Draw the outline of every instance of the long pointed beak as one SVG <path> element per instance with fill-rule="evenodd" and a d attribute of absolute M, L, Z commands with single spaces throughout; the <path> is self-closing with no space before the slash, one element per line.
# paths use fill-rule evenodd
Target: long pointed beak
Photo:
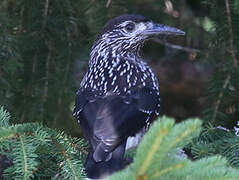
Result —
<path fill-rule="evenodd" d="M 150 37 L 160 35 L 185 35 L 185 32 L 179 29 L 172 27 L 167 26 L 165 25 L 152 23 L 152 24 L 149 25 L 147 29 L 143 32 L 143 34 L 148 36 Z"/>

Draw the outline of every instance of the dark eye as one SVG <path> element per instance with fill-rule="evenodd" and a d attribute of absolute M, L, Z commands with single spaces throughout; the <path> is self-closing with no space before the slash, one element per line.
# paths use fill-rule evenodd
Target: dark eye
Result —
<path fill-rule="evenodd" d="M 132 32 L 134 30 L 135 26 L 135 24 L 133 23 L 128 23 L 125 27 L 125 28 L 128 32 Z"/>

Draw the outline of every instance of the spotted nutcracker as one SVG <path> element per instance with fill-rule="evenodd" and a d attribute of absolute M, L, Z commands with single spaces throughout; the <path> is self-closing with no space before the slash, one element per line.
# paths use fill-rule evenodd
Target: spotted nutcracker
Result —
<path fill-rule="evenodd" d="M 89 69 L 85 75 L 77 92 L 74 114 L 82 128 L 84 134 L 89 144 L 89 153 L 85 163 L 85 170 L 89 178 L 100 178 L 111 174 L 114 172 L 123 168 L 123 160 L 127 138 L 133 136 L 143 128 L 149 125 L 153 117 L 159 115 L 160 105 L 160 98 L 158 82 L 152 70 L 144 60 L 141 55 L 141 47 L 146 40 L 159 35 L 184 35 L 185 33 L 178 29 L 155 23 L 140 15 L 122 15 L 110 20 L 99 34 L 93 45 L 90 56 Z"/>

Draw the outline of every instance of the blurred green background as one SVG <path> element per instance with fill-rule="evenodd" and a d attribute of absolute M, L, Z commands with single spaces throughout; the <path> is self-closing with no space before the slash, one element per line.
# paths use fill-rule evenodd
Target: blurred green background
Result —
<path fill-rule="evenodd" d="M 130 0 L 126 1 L 118 0 L 40 0 L 0 0 L 0 102 L 12 115 L 11 123 L 40 122 L 50 127 L 62 129 L 73 135 L 80 135 L 80 127 L 72 116 L 75 94 L 82 78 L 87 69 L 91 46 L 96 36 L 108 20 L 118 15 L 127 13 L 132 14 L 141 14 L 156 22 L 179 28 L 186 32 L 186 37 L 173 37 L 165 39 L 155 39 L 147 42 L 143 48 L 145 57 L 159 78 L 162 100 L 162 106 L 161 115 L 167 115 L 175 118 L 180 121 L 186 118 L 198 116 L 215 125 L 222 125 L 229 128 L 235 126 L 239 116 L 239 70 L 238 66 L 239 38 L 239 0 L 204 0 Z"/>

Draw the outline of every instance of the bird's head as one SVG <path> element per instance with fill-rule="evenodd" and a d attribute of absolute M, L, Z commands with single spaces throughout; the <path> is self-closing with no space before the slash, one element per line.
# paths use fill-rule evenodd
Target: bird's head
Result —
<path fill-rule="evenodd" d="M 93 49 L 96 48 L 99 53 L 100 48 L 109 49 L 114 50 L 121 53 L 128 52 L 138 53 L 143 44 L 144 41 L 153 37 L 163 35 L 184 35 L 185 33 L 179 29 L 155 23 L 140 15 L 122 15 L 117 17 L 110 20 L 105 26 L 99 35 L 94 44 Z"/>

